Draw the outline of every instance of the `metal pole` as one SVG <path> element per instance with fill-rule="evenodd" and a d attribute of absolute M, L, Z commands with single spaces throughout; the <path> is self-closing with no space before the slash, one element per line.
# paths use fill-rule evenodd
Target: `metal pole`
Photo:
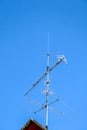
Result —
<path fill-rule="evenodd" d="M 48 130 L 48 116 L 49 106 L 47 105 L 49 105 L 48 101 L 49 91 L 49 85 L 50 81 L 49 76 L 49 71 L 47 75 L 46 86 L 46 129 Z M 50 58 L 49 49 L 49 31 L 48 34 L 48 47 L 47 60 L 47 72 L 49 69 L 49 56 Z"/>

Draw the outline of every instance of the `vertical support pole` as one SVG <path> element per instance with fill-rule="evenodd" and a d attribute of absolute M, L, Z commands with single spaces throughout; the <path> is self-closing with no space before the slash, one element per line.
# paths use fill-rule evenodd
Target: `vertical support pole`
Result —
<path fill-rule="evenodd" d="M 48 102 L 49 90 L 49 85 L 50 81 L 49 77 L 49 73 L 47 74 L 46 87 L 46 129 L 48 130 L 48 113 L 49 109 Z M 48 72 L 49 68 L 49 56 L 50 58 L 49 49 L 49 31 L 48 33 L 48 47 L 47 60 L 47 68 L 46 68 Z"/>

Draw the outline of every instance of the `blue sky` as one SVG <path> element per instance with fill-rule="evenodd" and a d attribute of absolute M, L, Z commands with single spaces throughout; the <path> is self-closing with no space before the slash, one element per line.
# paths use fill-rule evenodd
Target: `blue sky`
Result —
<path fill-rule="evenodd" d="M 86 130 L 87 128 L 87 81 L 86 77 L 87 73 L 87 57 L 86 59 L 87 51 L 87 0 L 60 0 L 31 0 L 0 0 L 0 130 L 19 130 L 31 117 L 38 121 L 45 127 L 45 112 L 44 110 L 34 116 L 33 112 L 39 109 L 39 107 L 27 101 L 24 96 L 25 91 L 32 86 L 32 85 L 44 72 L 46 68 L 46 59 L 48 36 L 48 31 L 50 34 L 50 50 L 51 54 L 50 59 L 50 66 L 55 63 L 57 59 L 56 55 L 64 54 L 67 58 L 68 64 L 62 63 L 50 73 L 50 77 L 51 81 L 50 85 L 50 89 L 55 92 L 53 96 L 50 96 L 50 101 L 54 100 L 54 97 L 59 98 L 64 101 L 65 105 L 58 102 L 52 105 L 52 107 L 65 113 L 64 116 L 56 114 L 56 113 L 49 111 L 49 130 L 57 129 L 62 130 Z M 45 103 L 45 96 L 41 93 L 45 86 L 45 79 L 43 79 L 41 83 L 32 91 L 28 97 L 38 101 L 38 102 Z"/>

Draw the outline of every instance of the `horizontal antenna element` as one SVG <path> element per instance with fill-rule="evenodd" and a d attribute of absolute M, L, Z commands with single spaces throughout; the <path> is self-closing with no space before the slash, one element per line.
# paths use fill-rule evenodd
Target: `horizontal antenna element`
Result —
<path fill-rule="evenodd" d="M 33 113 L 35 114 L 48 106 L 44 105 L 41 105 L 43 106 L 38 110 Z M 58 99 L 57 99 L 52 102 L 47 105 L 49 106 L 53 104 L 58 101 L 60 100 Z"/>

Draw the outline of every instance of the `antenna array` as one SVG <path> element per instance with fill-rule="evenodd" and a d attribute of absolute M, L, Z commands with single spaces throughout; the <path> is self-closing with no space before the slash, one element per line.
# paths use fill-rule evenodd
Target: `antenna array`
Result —
<path fill-rule="evenodd" d="M 46 103 L 44 106 L 42 103 L 41 108 L 34 112 L 34 114 L 35 114 L 44 109 L 46 109 L 46 129 L 48 130 L 48 113 L 49 109 L 50 109 L 58 113 L 64 114 L 62 112 L 58 112 L 60 111 L 53 109 L 55 108 L 50 107 L 51 105 L 60 100 L 58 98 L 50 103 L 49 104 L 48 97 L 50 93 L 49 88 L 50 82 L 50 78 L 49 73 L 61 63 L 63 62 L 67 63 L 66 59 L 64 55 L 59 56 L 57 62 L 54 63 L 56 64 L 53 64 L 50 68 L 49 62 L 50 58 L 49 45 L 49 31 L 48 34 L 48 46 L 47 61 L 47 66 L 46 70 L 43 74 L 32 86 L 29 90 L 28 89 L 24 95 L 26 96 L 40 83 L 42 79 L 46 77 L 47 75 L 46 82 L 46 88 L 45 92 L 46 98 Z"/>

